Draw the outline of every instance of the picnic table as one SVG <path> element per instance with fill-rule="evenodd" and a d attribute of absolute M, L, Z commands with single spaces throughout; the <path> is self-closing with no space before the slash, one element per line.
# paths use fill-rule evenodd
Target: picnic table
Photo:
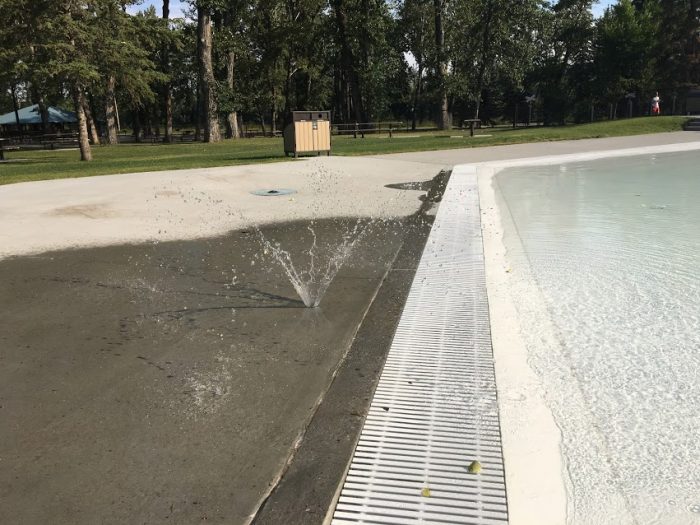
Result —
<path fill-rule="evenodd" d="M 40 143 L 44 147 L 52 150 L 56 148 L 56 146 L 77 145 L 78 141 L 78 133 L 55 133 L 53 134 L 43 134 L 35 137 Z"/>
<path fill-rule="evenodd" d="M 19 147 L 17 146 L 10 145 L 10 139 L 4 138 L 0 138 L 0 161 L 4 161 L 5 160 L 4 153 L 6 151 L 15 150 L 19 150 Z"/>
<path fill-rule="evenodd" d="M 470 132 L 470 136 L 474 136 L 474 131 L 475 127 L 480 128 L 481 126 L 481 120 L 479 119 L 465 119 L 462 124 L 462 128 L 464 128 L 467 123 L 469 126 Z"/>

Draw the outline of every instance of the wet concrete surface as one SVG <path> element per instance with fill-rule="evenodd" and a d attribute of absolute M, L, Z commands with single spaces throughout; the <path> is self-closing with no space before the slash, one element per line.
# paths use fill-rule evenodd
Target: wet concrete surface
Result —
<path fill-rule="evenodd" d="M 432 224 L 432 217 L 416 217 L 415 230 L 410 239 L 402 247 L 387 274 L 353 342 L 351 347 L 330 388 L 307 430 L 300 448 L 287 471 L 256 517 L 254 525 L 294 524 L 299 525 L 321 525 L 333 510 L 348 468 L 398 324 L 419 261 Z"/>
<path fill-rule="evenodd" d="M 0 523 L 194 523 L 202 521 L 232 524 L 245 523 L 273 486 L 317 406 L 402 242 L 414 233 L 415 224 L 407 219 L 373 224 L 332 283 L 319 308 L 305 309 L 279 266 L 264 255 L 253 230 L 241 230 L 216 238 L 142 245 L 127 245 L 55 252 L 0 260 L 2 314 L 0 327 Z M 279 224 L 263 230 L 268 238 L 290 248 L 291 256 L 298 257 L 311 243 L 307 222 Z M 347 232 L 352 220 L 325 220 L 314 223 L 319 245 L 336 243 Z"/>

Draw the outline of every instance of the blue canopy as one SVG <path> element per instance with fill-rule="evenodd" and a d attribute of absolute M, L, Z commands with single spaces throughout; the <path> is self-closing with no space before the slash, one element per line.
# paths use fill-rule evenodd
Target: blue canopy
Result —
<path fill-rule="evenodd" d="M 48 107 L 48 121 L 51 123 L 77 123 L 76 113 L 54 107 Z M 19 116 L 20 124 L 24 125 L 33 124 L 42 124 L 42 122 L 38 104 L 26 107 L 19 110 Z M 14 111 L 0 115 L 0 125 L 16 125 L 16 119 Z"/>

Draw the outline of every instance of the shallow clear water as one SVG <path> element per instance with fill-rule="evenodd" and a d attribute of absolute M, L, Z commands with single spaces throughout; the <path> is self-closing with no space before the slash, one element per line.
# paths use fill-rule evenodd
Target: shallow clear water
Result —
<path fill-rule="evenodd" d="M 561 431 L 569 497 L 568 520 L 574 524 L 700 524 L 700 152 L 687 153 L 611 159 L 569 165 L 519 168 L 502 171 L 495 179 L 506 231 L 505 241 L 514 277 L 513 293 L 521 318 L 530 363 L 543 380 L 548 402 Z"/>

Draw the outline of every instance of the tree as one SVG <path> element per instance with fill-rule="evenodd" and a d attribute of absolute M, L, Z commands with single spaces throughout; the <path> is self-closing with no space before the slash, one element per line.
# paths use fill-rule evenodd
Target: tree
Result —
<path fill-rule="evenodd" d="M 217 142 L 221 140 L 218 116 L 218 111 L 216 87 L 212 57 L 213 36 L 212 31 L 211 6 L 203 0 L 199 0 L 197 4 L 197 12 L 199 55 L 199 79 L 204 128 L 204 142 Z"/>
<path fill-rule="evenodd" d="M 172 142 L 173 124 L 173 111 L 172 88 L 170 77 L 165 82 L 163 88 L 163 102 L 165 117 L 165 125 L 164 142 L 168 143 Z M 170 42 L 166 42 L 163 46 L 162 53 L 162 70 L 165 75 L 170 75 Z M 165 30 L 169 31 L 169 0 L 163 0 L 162 9 L 162 18 L 164 22 Z"/>
<path fill-rule="evenodd" d="M 239 121 L 240 98 L 237 94 L 236 77 L 237 55 L 240 49 L 244 47 L 242 34 L 247 24 L 244 14 L 249 6 L 245 0 L 229 0 L 222 8 L 223 12 L 221 16 L 222 23 L 215 42 L 222 60 L 225 73 L 225 81 L 220 85 L 219 94 L 219 108 L 225 115 L 226 138 L 238 139 L 241 135 Z"/>
<path fill-rule="evenodd" d="M 592 0 L 560 0 L 544 13 L 541 38 L 541 54 L 536 63 L 536 71 L 531 80 L 537 84 L 543 105 L 543 116 L 545 124 L 564 124 L 575 100 L 573 92 L 576 85 L 572 80 L 576 78 L 575 71 L 592 60 L 592 45 L 594 34 L 594 26 L 591 11 Z"/>
<path fill-rule="evenodd" d="M 451 116 L 449 112 L 447 89 L 447 82 L 448 66 L 445 48 L 445 34 L 443 20 L 446 0 L 433 0 L 434 10 L 435 36 L 435 74 L 438 92 L 439 113 L 438 114 L 437 125 L 439 129 L 449 129 L 451 125 Z"/>
<path fill-rule="evenodd" d="M 653 55 L 654 35 L 653 19 L 647 6 L 637 11 L 630 0 L 620 0 L 620 2 L 608 9 L 598 23 L 596 30 L 594 66 L 596 91 L 602 100 L 609 104 L 616 104 L 628 93 L 635 93 L 638 100 L 647 100 L 653 88 L 652 84 L 655 65 L 655 59 Z"/>
<path fill-rule="evenodd" d="M 95 12 L 91 5 L 86 6 L 77 0 L 69 0 L 58 6 L 50 6 L 43 14 L 47 16 L 46 21 L 56 20 L 58 24 L 53 35 L 46 35 L 47 41 L 41 43 L 45 46 L 49 60 L 41 64 L 41 71 L 48 75 L 54 75 L 65 80 L 71 92 L 78 121 L 79 147 L 82 161 L 92 161 L 92 155 L 88 133 L 88 125 L 85 110 L 86 104 L 85 87 L 99 79 L 94 53 L 98 36 L 94 30 Z"/>
<path fill-rule="evenodd" d="M 647 0 L 644 4 L 644 9 L 655 22 L 655 34 L 654 43 L 651 51 L 656 60 L 656 65 L 654 77 L 658 89 L 669 94 L 685 91 L 690 88 L 700 86 L 700 0 Z"/>
<path fill-rule="evenodd" d="M 399 13 L 400 23 L 399 27 L 403 40 L 402 50 L 410 55 L 415 61 L 415 79 L 413 83 L 413 90 L 410 113 L 411 123 L 411 129 L 415 131 L 418 112 L 421 100 L 427 56 L 429 55 L 434 38 L 432 31 L 433 27 L 431 23 L 431 4 L 426 0 L 405 0 L 401 6 Z"/>
<path fill-rule="evenodd" d="M 331 0 L 331 3 L 335 17 L 338 43 L 340 50 L 340 67 L 341 82 L 346 84 L 349 88 L 351 98 L 352 110 L 355 122 L 365 122 L 367 119 L 363 103 L 358 72 L 356 65 L 356 58 L 351 46 L 345 0 Z"/>

